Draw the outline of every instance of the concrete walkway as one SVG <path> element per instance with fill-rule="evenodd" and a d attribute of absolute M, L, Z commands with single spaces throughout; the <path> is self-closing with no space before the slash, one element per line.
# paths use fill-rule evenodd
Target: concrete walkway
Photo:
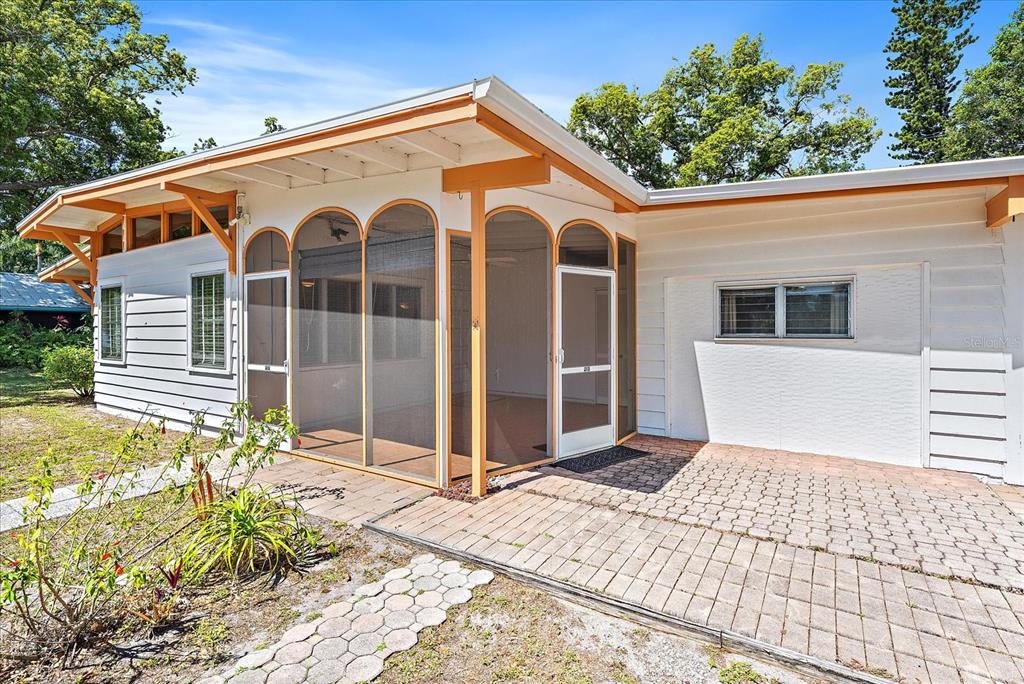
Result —
<path fill-rule="evenodd" d="M 778 654 L 812 659 L 821 665 L 909 682 L 1024 682 L 1024 594 L 995 574 L 1001 584 L 989 586 L 978 578 L 959 581 L 922 566 L 912 569 L 867 555 L 826 551 L 815 543 L 800 544 L 771 538 L 771 524 L 767 524 L 768 538 L 717 529 L 736 522 L 702 514 L 692 523 L 679 519 L 694 512 L 661 510 L 657 486 L 634 504 L 637 489 L 646 486 L 643 463 L 632 461 L 615 467 L 633 471 L 633 478 L 623 485 L 593 482 L 556 468 L 510 476 L 511 487 L 474 504 L 432 497 L 381 519 L 370 526 L 466 559 L 525 574 L 640 611 L 648 611 L 700 632 L 721 634 L 724 640 L 755 640 Z M 782 485 L 775 499 L 794 499 L 788 506 L 821 512 L 820 491 Z M 1016 541 L 1018 518 L 1008 512 L 1008 533 L 984 526 L 994 538 Z M 891 522 L 891 534 L 904 534 L 916 544 L 915 521 Z M 755 517 L 763 514 L 757 496 L 734 502 Z M 837 506 L 839 497 L 834 481 L 827 492 Z M 722 483 L 717 486 L 756 487 L 747 480 L 736 484 Z M 863 522 L 852 516 L 846 526 L 852 529 Z M 671 472 L 684 471 L 686 463 L 674 463 Z M 1003 516 L 989 499 L 995 517 Z M 981 549 L 980 562 L 991 549 Z"/>
<path fill-rule="evenodd" d="M 471 571 L 456 561 L 442 561 L 431 553 L 413 557 L 409 565 L 393 569 L 385 574 L 380 582 L 368 584 L 357 589 L 351 600 L 340 601 L 327 607 L 318 619 L 292 626 L 275 644 L 247 654 L 230 665 L 201 680 L 199 684 L 324 684 L 371 681 L 383 671 L 385 662 L 391 654 L 409 649 L 417 643 L 419 634 L 424 628 L 441 624 L 447 619 L 449 607 L 469 602 L 475 587 L 489 583 L 495 575 L 487 570 Z"/>

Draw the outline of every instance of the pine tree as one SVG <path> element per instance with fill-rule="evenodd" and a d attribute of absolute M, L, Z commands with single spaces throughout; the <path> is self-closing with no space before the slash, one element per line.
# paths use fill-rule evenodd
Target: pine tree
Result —
<path fill-rule="evenodd" d="M 887 68 L 895 74 L 886 79 L 884 85 L 891 91 L 885 102 L 899 111 L 904 125 L 896 135 L 897 143 L 891 146 L 894 158 L 921 163 L 932 163 L 944 160 L 944 137 L 952 104 L 952 95 L 960 83 L 956 73 L 961 61 L 963 49 L 975 41 L 970 20 L 978 6 L 980 0 L 894 0 L 893 12 L 898 19 L 884 52 L 893 55 L 887 59 Z"/>

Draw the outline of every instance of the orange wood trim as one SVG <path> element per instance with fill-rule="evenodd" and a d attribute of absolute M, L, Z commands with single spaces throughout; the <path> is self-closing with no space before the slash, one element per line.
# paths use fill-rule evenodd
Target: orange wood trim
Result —
<path fill-rule="evenodd" d="M 474 188 L 493 189 L 523 187 L 550 183 L 550 164 L 547 158 L 527 156 L 506 160 L 470 165 L 442 170 L 442 191 L 448 193 L 469 191 Z"/>
<path fill-rule="evenodd" d="M 1024 176 L 1014 176 L 1007 179 L 1007 187 L 992 198 L 986 204 L 986 227 L 991 228 L 997 228 L 1014 219 L 1017 214 L 1024 213 Z"/>
<path fill-rule="evenodd" d="M 616 206 L 616 212 L 620 207 L 627 212 L 638 212 L 641 206 L 632 199 L 615 190 L 514 126 L 484 107 L 479 106 L 476 119 L 477 123 L 514 145 L 535 156 L 546 156 L 556 168 L 611 200 Z"/>
<path fill-rule="evenodd" d="M 996 178 L 979 178 L 954 181 L 943 181 L 891 186 L 885 186 L 805 192 L 774 195 L 733 198 L 724 198 L 640 206 L 640 212 L 649 212 L 722 206 L 729 206 L 803 200 L 861 196 L 876 194 L 886 194 L 966 187 L 975 187 L 1008 183 L 1006 176 Z"/>
<path fill-rule="evenodd" d="M 335 206 L 322 207 L 310 212 L 301 219 L 297 224 L 293 234 L 292 245 L 297 241 L 298 233 L 307 221 L 322 213 L 329 212 L 334 212 L 341 213 L 349 217 L 355 224 L 358 230 L 361 241 L 366 232 L 359 219 L 353 212 L 343 208 Z"/>
<path fill-rule="evenodd" d="M 567 230 L 577 226 L 588 226 L 596 228 L 602 232 L 608 240 L 610 249 L 613 257 L 612 262 L 613 270 L 617 270 L 617 246 L 615 238 L 612 232 L 597 222 L 586 219 L 574 219 L 563 225 L 559 231 L 555 241 L 554 248 L 556 260 L 560 263 L 560 243 Z"/>
<path fill-rule="evenodd" d="M 72 288 L 80 298 L 92 308 L 94 304 L 93 298 L 74 280 L 70 278 L 61 278 L 61 280 Z"/>
<path fill-rule="evenodd" d="M 104 234 L 118 227 L 123 225 L 124 219 L 124 212 L 123 214 L 114 216 L 99 224 L 96 230 L 97 234 Z"/>
<path fill-rule="evenodd" d="M 125 215 L 122 222 L 122 252 L 126 252 L 134 248 L 134 228 L 132 219 Z"/>
<path fill-rule="evenodd" d="M 480 108 L 473 100 L 472 95 L 466 94 L 414 108 L 299 136 L 284 140 L 270 142 L 253 148 L 224 153 L 194 161 L 171 170 L 151 172 L 136 178 L 113 183 L 102 188 L 81 191 L 62 197 L 60 201 L 67 203 L 103 197 L 112 194 L 150 187 L 160 179 L 166 182 L 175 182 L 206 173 L 350 145 L 475 119 Z M 38 216 L 22 232 L 23 236 L 60 205 L 56 198 L 38 211 Z"/>
<path fill-rule="evenodd" d="M 228 260 L 228 270 L 230 274 L 234 275 L 237 270 L 235 245 L 233 240 L 229 234 L 223 230 L 217 221 L 207 207 L 202 202 L 194 200 L 190 195 L 183 195 L 191 207 L 193 212 L 199 216 L 202 221 L 221 244 L 227 254 Z"/>
<path fill-rule="evenodd" d="M 436 489 L 436 484 L 419 479 L 394 471 L 386 471 L 372 467 L 322 456 L 314 452 L 300 449 L 282 450 L 289 455 L 303 459 L 328 464 L 343 469 L 351 470 L 377 477 L 383 480 L 397 480 L 427 488 Z"/>
<path fill-rule="evenodd" d="M 555 234 L 549 222 L 537 212 L 524 206 L 516 205 L 504 205 L 488 211 L 484 218 L 487 221 L 498 214 L 512 211 L 525 213 L 540 222 L 547 230 L 549 235 L 549 239 L 553 249 L 555 242 Z"/>
<path fill-rule="evenodd" d="M 59 230 L 54 230 L 50 227 L 51 230 L 58 239 L 78 260 L 83 265 L 88 269 L 90 282 L 96 281 L 96 262 L 83 252 L 67 234 Z"/>
<path fill-rule="evenodd" d="M 121 214 L 125 213 L 126 207 L 125 203 L 104 199 L 96 199 L 65 202 L 66 205 L 114 214 Z"/>
<path fill-rule="evenodd" d="M 244 243 L 242 253 L 245 254 L 254 238 L 265 232 L 277 232 L 284 239 L 287 250 L 290 252 L 291 248 L 290 240 L 285 232 L 279 228 L 272 226 L 265 226 L 252 233 Z"/>
<path fill-rule="evenodd" d="M 96 234 L 89 237 L 89 249 L 90 257 L 96 260 L 103 255 L 103 236 L 99 234 Z M 94 287 L 96 284 L 95 279 L 91 283 Z"/>
<path fill-rule="evenodd" d="M 486 415 L 487 387 L 486 336 L 486 234 L 485 189 L 475 188 L 470 191 L 472 237 L 471 241 L 471 406 L 472 410 L 471 467 L 472 478 L 471 489 L 474 496 L 483 497 L 486 493 L 487 420 Z"/>
<path fill-rule="evenodd" d="M 432 207 L 422 201 L 414 199 L 404 198 L 390 201 L 382 206 L 372 213 L 366 224 L 365 233 L 368 234 L 372 227 L 374 220 L 387 210 L 397 205 L 408 204 L 418 206 L 426 210 L 430 215 L 434 225 L 435 237 L 438 230 L 439 222 L 437 216 Z"/>
<path fill-rule="evenodd" d="M 171 241 L 170 240 L 169 212 L 163 211 L 160 215 L 160 244 Z"/>
<path fill-rule="evenodd" d="M 220 204 L 230 204 L 234 203 L 236 199 L 237 191 L 233 190 L 224 192 L 215 192 L 171 182 L 166 182 L 161 184 L 161 188 L 165 191 L 180 194 L 188 194 L 193 197 L 209 203 Z"/>
<path fill-rule="evenodd" d="M 162 213 L 176 212 L 190 210 L 190 205 L 184 200 L 178 200 L 131 207 L 127 208 L 125 212 L 129 217 L 136 217 L 153 216 Z M 222 206 L 226 206 L 230 207 L 234 205 L 235 199 L 233 196 L 237 193 L 232 192 L 222 194 L 230 196 L 229 199 L 214 200 L 206 198 L 199 199 L 207 207 Z"/>
<path fill-rule="evenodd" d="M 631 244 L 633 248 L 633 311 L 634 315 L 633 364 L 634 377 L 633 396 L 634 425 L 636 429 L 617 443 L 619 444 L 638 434 L 639 420 L 639 406 L 638 401 L 639 377 L 639 321 L 638 298 L 638 241 L 632 238 L 617 232 L 618 241 Z M 618 277 L 618 251 L 616 247 L 616 280 Z"/>

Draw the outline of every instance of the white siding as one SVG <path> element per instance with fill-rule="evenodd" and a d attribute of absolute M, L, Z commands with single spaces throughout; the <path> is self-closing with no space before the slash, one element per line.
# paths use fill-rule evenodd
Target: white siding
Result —
<path fill-rule="evenodd" d="M 642 432 L 842 455 L 913 465 L 921 463 L 1002 477 L 1008 456 L 1007 392 L 1010 351 L 1007 269 L 1009 263 L 1003 231 L 985 229 L 984 194 L 963 190 L 713 208 L 641 216 L 639 223 L 640 428 Z M 854 275 L 855 341 L 714 341 L 715 281 L 810 275 Z"/>
<path fill-rule="evenodd" d="M 187 358 L 187 296 L 190 286 L 190 272 L 203 265 L 226 264 L 225 251 L 211 234 L 102 258 L 98 262 L 98 281 L 121 280 L 124 288 L 126 353 L 124 363 L 100 361 L 97 350 L 96 373 L 96 401 L 98 409 L 129 417 L 144 415 L 165 417 L 179 430 L 188 425 L 193 411 L 207 410 L 207 423 L 212 431 L 228 416 L 231 404 L 238 400 L 237 364 L 238 346 L 238 310 L 233 276 L 227 275 L 226 288 L 230 296 L 229 373 L 188 371 Z"/>

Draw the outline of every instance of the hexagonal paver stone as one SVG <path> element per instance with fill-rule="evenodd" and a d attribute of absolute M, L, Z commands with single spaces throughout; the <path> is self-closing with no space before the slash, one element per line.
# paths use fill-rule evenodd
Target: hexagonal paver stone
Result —
<path fill-rule="evenodd" d="M 295 626 L 286 631 L 279 641 L 280 643 L 285 644 L 303 641 L 317 631 L 317 625 L 312 623 L 304 623 Z"/>
<path fill-rule="evenodd" d="M 421 607 L 436 607 L 442 600 L 442 594 L 437 591 L 426 591 L 415 597 L 415 604 Z"/>
<path fill-rule="evenodd" d="M 283 665 L 298 663 L 311 655 L 313 646 L 305 642 L 295 642 L 286 645 L 279 649 L 275 655 L 274 660 Z"/>
<path fill-rule="evenodd" d="M 345 676 L 346 665 L 337 660 L 331 660 L 322 662 L 310 668 L 307 674 L 306 682 L 309 684 L 334 684 L 340 680 Z"/>
<path fill-rule="evenodd" d="M 306 679 L 307 669 L 299 664 L 292 664 L 282 667 L 269 675 L 267 679 L 267 684 L 300 684 Z"/>
<path fill-rule="evenodd" d="M 323 614 L 323 618 L 330 618 L 344 616 L 351 612 L 353 605 L 347 601 L 342 601 L 333 604 L 324 609 Z"/>
<path fill-rule="evenodd" d="M 403 594 L 409 591 L 413 587 L 413 583 L 408 578 L 399 578 L 388 581 L 385 585 L 385 591 L 386 591 L 392 594 Z"/>
<path fill-rule="evenodd" d="M 360 616 L 353 621 L 351 627 L 352 631 L 358 634 L 367 634 L 375 631 L 383 625 L 384 621 L 384 617 L 379 613 L 368 613 Z"/>
<path fill-rule="evenodd" d="M 232 684 L 263 684 L 267 681 L 268 673 L 260 669 L 253 669 L 240 672 L 228 680 Z"/>
<path fill-rule="evenodd" d="M 436 560 L 436 556 L 432 553 L 424 553 L 413 557 L 410 562 L 410 565 L 415 565 L 427 563 Z"/>
<path fill-rule="evenodd" d="M 451 560 L 442 562 L 439 566 L 439 570 L 444 573 L 451 573 L 456 572 L 462 567 L 458 561 Z"/>
<path fill-rule="evenodd" d="M 387 598 L 384 603 L 386 609 L 390 611 L 395 611 L 406 610 L 414 604 L 414 598 L 406 594 L 397 594 Z"/>
<path fill-rule="evenodd" d="M 446 587 L 451 588 L 459 587 L 465 585 L 467 582 L 467 578 L 459 573 L 454 573 L 444 575 L 441 580 L 441 584 Z"/>
<path fill-rule="evenodd" d="M 470 573 L 468 577 L 468 583 L 472 586 L 477 586 L 489 583 L 494 579 L 494 573 L 488 570 L 477 570 Z"/>
<path fill-rule="evenodd" d="M 388 614 L 385 618 L 385 624 L 390 627 L 397 629 L 407 628 L 414 623 L 415 619 L 413 614 L 406 610 L 398 610 Z"/>
<path fill-rule="evenodd" d="M 450 604 L 462 604 L 468 602 L 472 597 L 472 592 L 468 589 L 464 587 L 458 587 L 447 590 L 444 595 L 444 601 Z"/>
<path fill-rule="evenodd" d="M 353 613 L 358 614 L 363 614 L 377 612 L 381 610 L 384 606 L 384 594 L 374 596 L 365 598 L 356 603 L 353 609 Z"/>
<path fill-rule="evenodd" d="M 420 577 L 415 580 L 413 584 L 414 588 L 421 591 L 430 591 L 436 589 L 440 586 L 440 580 L 433 577 L 427 576 L 425 577 Z"/>
<path fill-rule="evenodd" d="M 351 680 L 357 682 L 363 682 L 372 680 L 376 677 L 383 671 L 384 663 L 383 659 L 375 655 L 360 656 L 350 663 L 346 669 L 346 676 Z"/>
<path fill-rule="evenodd" d="M 444 622 L 447 616 L 444 610 L 434 607 L 425 608 L 417 614 L 417 622 L 426 626 L 434 626 L 439 625 Z"/>
<path fill-rule="evenodd" d="M 360 587 L 355 591 L 355 595 L 360 597 L 367 596 L 374 596 L 380 593 L 383 589 L 383 584 L 379 582 L 375 582 L 366 584 Z"/>
<path fill-rule="evenodd" d="M 411 648 L 417 641 L 417 634 L 407 629 L 399 629 L 392 632 L 385 637 L 385 645 L 394 652 L 401 651 Z"/>
<path fill-rule="evenodd" d="M 348 641 L 339 637 L 332 637 L 325 639 L 313 648 L 312 654 L 322 661 L 337 660 L 342 655 L 348 651 Z"/>
<path fill-rule="evenodd" d="M 273 658 L 275 652 L 265 648 L 251 652 L 239 659 L 236 665 L 238 668 L 251 669 L 258 668 Z"/>
<path fill-rule="evenodd" d="M 320 635 L 326 638 L 338 637 L 350 629 L 351 625 L 351 621 L 346 617 L 336 617 L 326 620 L 318 626 L 317 630 Z"/>
<path fill-rule="evenodd" d="M 349 651 L 357 656 L 369 655 L 378 651 L 385 640 L 378 633 L 370 633 L 368 634 L 362 634 L 354 638 L 349 644 Z"/>
<path fill-rule="evenodd" d="M 399 567 L 391 570 L 384 574 L 383 581 L 388 581 L 408 577 L 411 573 L 410 567 Z"/>
<path fill-rule="evenodd" d="M 432 562 L 430 563 L 425 563 L 413 566 L 411 576 L 414 577 L 430 576 L 438 572 L 438 565 Z"/>

